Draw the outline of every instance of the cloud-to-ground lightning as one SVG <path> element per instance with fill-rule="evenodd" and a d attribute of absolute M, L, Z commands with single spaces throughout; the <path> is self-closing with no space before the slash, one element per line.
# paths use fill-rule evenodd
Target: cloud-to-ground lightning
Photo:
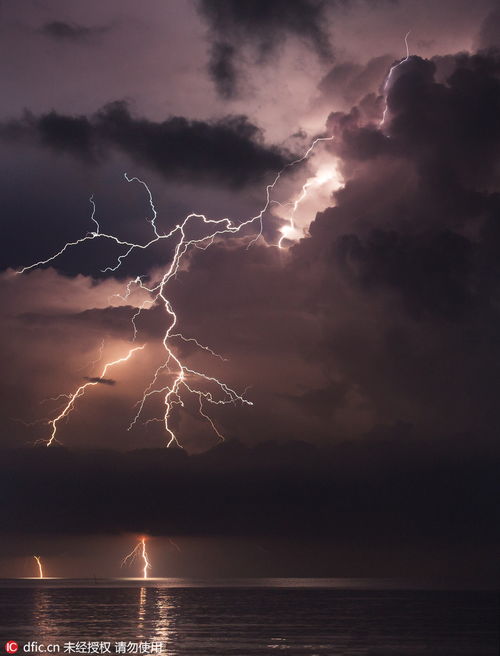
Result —
<path fill-rule="evenodd" d="M 43 568 L 40 556 L 36 556 L 35 554 L 34 558 L 37 564 L 39 574 L 39 578 L 43 579 L 44 577 Z"/>
<path fill-rule="evenodd" d="M 50 437 L 46 442 L 47 447 L 53 445 L 56 441 L 56 436 L 59 422 L 63 419 L 73 410 L 76 400 L 83 396 L 88 388 L 88 387 L 98 385 L 102 380 L 106 380 L 105 376 L 109 368 L 115 365 L 127 361 L 132 355 L 136 351 L 144 349 L 145 345 L 131 348 L 125 356 L 111 362 L 106 363 L 101 374 L 98 378 L 91 379 L 78 387 L 76 391 L 68 395 L 68 400 L 59 414 L 49 422 L 52 428 Z"/>
<path fill-rule="evenodd" d="M 165 409 L 162 420 L 167 436 L 167 446 L 174 444 L 181 446 L 171 425 L 172 413 L 176 407 L 184 407 L 183 395 L 187 394 L 197 397 L 199 416 L 207 422 L 220 440 L 225 438 L 206 409 L 208 405 L 217 406 L 231 404 L 254 405 L 245 397 L 246 391 L 239 393 L 221 380 L 204 372 L 188 367 L 180 358 L 175 349 L 176 340 L 190 342 L 212 356 L 225 360 L 212 349 L 192 337 L 186 337 L 177 329 L 178 317 L 167 295 L 168 284 L 179 272 L 183 259 L 192 247 L 206 249 L 223 236 L 237 236 L 248 238 L 248 248 L 262 237 L 264 216 L 273 201 L 271 195 L 285 171 L 308 159 L 318 144 L 334 140 L 331 136 L 316 138 L 303 155 L 286 164 L 266 187 L 264 204 L 257 214 L 245 220 L 237 222 L 227 217 L 215 219 L 209 218 L 205 214 L 190 213 L 167 233 L 160 231 L 156 223 L 157 213 L 151 192 L 146 183 L 137 177 L 124 176 L 128 183 L 138 182 L 146 189 L 152 214 L 149 220 L 154 235 L 143 243 L 130 242 L 102 231 L 99 223 L 95 217 L 96 207 L 92 195 L 90 199 L 92 210 L 91 219 L 95 226 L 95 230 L 78 239 L 67 243 L 58 251 L 49 257 L 22 268 L 18 274 L 53 262 L 70 248 L 97 239 L 110 241 L 123 248 L 115 263 L 105 268 L 102 272 L 114 273 L 133 252 L 147 249 L 164 240 L 173 243 L 173 254 L 169 266 L 160 278 L 152 284 L 145 284 L 143 275 L 130 279 L 121 298 L 126 301 L 135 288 L 147 293 L 148 299 L 139 306 L 132 317 L 134 340 L 137 335 L 136 321 L 144 310 L 158 304 L 163 306 L 168 321 L 162 342 L 165 353 L 165 357 L 154 373 L 150 382 L 137 404 L 137 410 L 130 423 L 129 430 L 137 424 L 149 399 L 157 395 L 162 395 Z M 57 416 L 48 422 L 52 428 L 50 436 L 46 442 L 47 446 L 55 444 L 58 425 L 73 409 L 77 400 L 85 393 L 89 386 L 103 382 L 110 367 L 126 360 L 137 350 L 142 349 L 145 345 L 130 349 L 126 356 L 115 361 L 107 363 L 99 376 L 89 379 L 72 393 L 66 396 L 67 402 Z M 294 213 L 314 183 L 314 177 L 303 186 L 301 195 L 292 203 L 292 210 L 289 220 L 290 228 L 294 228 Z M 296 240 L 301 236 L 297 230 L 292 233 L 287 229 L 282 229 L 282 236 L 277 245 L 282 248 L 283 239 Z M 186 232 L 194 225 L 205 233 L 191 238 Z M 255 226 L 257 230 L 251 240 L 244 230 Z"/>
<path fill-rule="evenodd" d="M 149 560 L 146 548 L 146 537 L 141 537 L 138 543 L 131 552 L 124 557 L 121 563 L 121 567 L 129 566 L 133 564 L 137 558 L 141 558 L 143 565 L 143 574 L 142 578 L 147 579 L 148 577 L 148 572 L 151 568 L 151 564 Z"/>

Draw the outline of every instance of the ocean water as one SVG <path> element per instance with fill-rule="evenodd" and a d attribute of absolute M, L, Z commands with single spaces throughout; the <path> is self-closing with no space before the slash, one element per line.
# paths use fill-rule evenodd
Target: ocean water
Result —
<path fill-rule="evenodd" d="M 66 643 L 82 643 L 85 654 L 85 642 L 108 642 L 111 655 L 116 653 L 117 643 L 149 643 L 150 647 L 125 647 L 129 650 L 151 648 L 151 642 L 160 643 L 163 655 L 250 656 L 272 653 L 349 656 L 497 656 L 499 649 L 498 595 L 495 591 L 417 589 L 385 582 L 351 580 L 295 579 L 204 582 L 172 579 L 143 581 L 130 580 L 86 581 L 49 580 L 39 582 L 27 580 L 0 581 L 0 636 L 3 642 L 14 640 L 19 643 L 19 653 L 37 653 L 38 645 L 59 644 L 60 653 L 65 653 Z M 28 642 L 37 642 L 36 647 L 25 649 Z"/>

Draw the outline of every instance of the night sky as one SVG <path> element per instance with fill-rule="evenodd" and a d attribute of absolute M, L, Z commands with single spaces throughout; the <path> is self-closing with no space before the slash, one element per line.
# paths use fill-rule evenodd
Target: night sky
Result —
<path fill-rule="evenodd" d="M 498 433 L 500 423 L 500 8 L 490 0 L 376 0 L 116 0 L 98 1 L 32 0 L 0 2 L 0 214 L 1 384 L 0 576 L 33 576 L 32 554 L 41 554 L 53 576 L 120 576 L 119 561 L 141 534 L 149 536 L 154 576 L 397 576 L 492 577 L 498 540 Z M 145 182 L 153 195 L 158 233 L 168 233 L 190 213 L 242 222 L 259 213 L 280 170 L 259 238 L 259 223 L 188 250 L 167 291 L 183 335 L 210 346 L 221 359 L 189 342 L 172 341 L 173 351 L 189 368 L 220 379 L 250 402 L 204 406 L 217 430 L 198 411 L 198 397 L 188 394 L 172 409 L 171 426 L 181 447 L 168 445 L 161 394 L 148 398 L 141 418 L 127 431 L 140 399 L 166 356 L 162 341 L 170 320 L 161 303 L 144 304 L 148 296 L 135 285 L 126 297 L 127 283 L 141 275 L 145 285 L 157 282 L 171 264 L 175 244 L 165 240 L 135 251 L 115 270 L 107 271 L 127 249 L 108 239 L 87 240 L 50 262 L 19 275 L 19 269 L 48 258 L 93 230 L 91 195 L 100 231 L 130 243 L 147 243 L 153 234 L 153 212 L 145 186 L 124 179 L 124 172 Z M 44 447 L 64 397 L 88 381 L 94 383 L 56 430 L 61 445 Z M 145 348 L 101 376 L 103 365 L 144 344 Z M 192 222 L 188 238 L 200 239 L 202 227 Z M 142 306 L 135 343 L 131 318 Z M 296 201 L 294 233 L 285 230 Z M 324 139 L 297 165 L 317 137 Z M 203 391 L 218 393 L 205 381 Z"/>

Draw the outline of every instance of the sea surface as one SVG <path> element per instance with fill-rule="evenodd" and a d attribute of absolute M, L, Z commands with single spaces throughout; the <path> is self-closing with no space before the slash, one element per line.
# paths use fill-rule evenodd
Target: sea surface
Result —
<path fill-rule="evenodd" d="M 498 595 L 494 590 L 434 589 L 385 581 L 346 579 L 270 579 L 199 581 L 182 579 L 132 580 L 12 580 L 0 580 L 0 647 L 5 654 L 3 642 L 14 640 L 19 644 L 18 653 L 43 653 L 38 646 L 59 645 L 60 653 L 120 653 L 148 653 L 154 648 L 166 656 L 187 655 L 214 656 L 251 656 L 272 653 L 349 656 L 496 656 L 499 652 L 499 618 Z"/>

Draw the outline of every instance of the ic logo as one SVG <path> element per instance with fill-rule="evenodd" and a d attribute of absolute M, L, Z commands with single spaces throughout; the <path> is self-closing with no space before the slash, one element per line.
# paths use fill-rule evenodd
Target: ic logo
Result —
<path fill-rule="evenodd" d="M 18 650 L 18 644 L 14 641 L 8 641 L 5 645 L 5 650 L 10 654 L 15 654 Z"/>

